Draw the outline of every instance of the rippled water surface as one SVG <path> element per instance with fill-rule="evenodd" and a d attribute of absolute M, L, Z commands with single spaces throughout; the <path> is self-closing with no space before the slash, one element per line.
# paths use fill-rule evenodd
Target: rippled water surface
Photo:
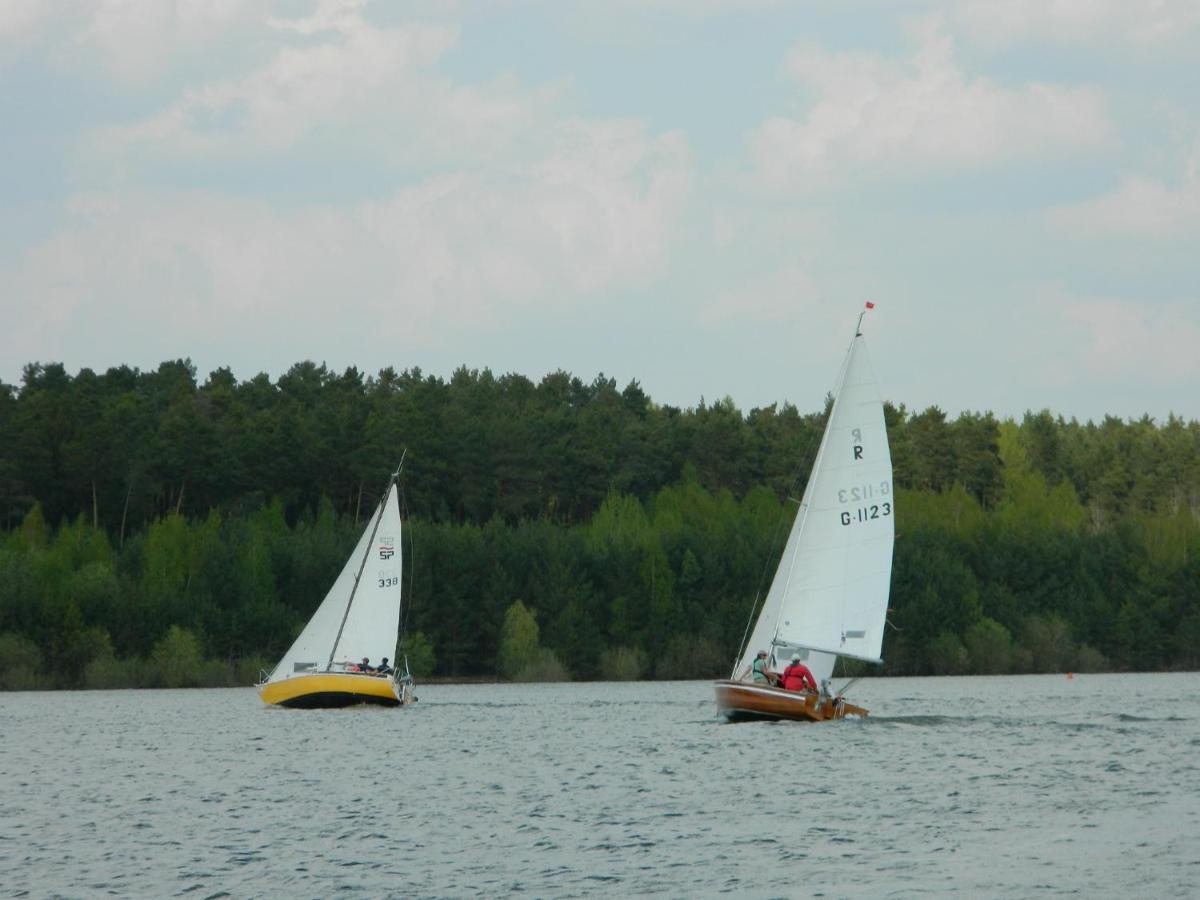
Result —
<path fill-rule="evenodd" d="M 1131 897 L 1200 897 L 1200 674 L 865 680 L 852 695 L 872 710 L 871 719 L 822 724 L 720 722 L 709 682 L 419 687 L 420 703 L 410 709 L 289 710 L 263 707 L 252 690 L 0 694 L 0 894 L 7 896 L 379 897 L 572 896 L 924 897 L 929 895 Z"/>

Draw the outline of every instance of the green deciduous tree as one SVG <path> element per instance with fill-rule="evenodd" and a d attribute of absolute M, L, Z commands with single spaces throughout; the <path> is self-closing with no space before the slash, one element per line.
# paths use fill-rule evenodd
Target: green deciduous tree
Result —
<path fill-rule="evenodd" d="M 151 661 L 154 667 L 153 679 L 163 687 L 174 688 L 196 686 L 202 683 L 204 676 L 204 662 L 201 643 L 197 636 L 186 629 L 171 625 L 164 638 L 155 644 L 151 654 Z"/>
<path fill-rule="evenodd" d="M 0 690 L 27 690 L 44 689 L 48 686 L 41 655 L 36 644 L 22 635 L 6 632 L 0 634 Z"/>
<path fill-rule="evenodd" d="M 947 631 L 941 631 L 926 646 L 927 665 L 933 675 L 964 675 L 968 670 L 970 662 L 969 655 L 958 635 Z"/>
<path fill-rule="evenodd" d="M 970 626 L 965 633 L 963 641 L 969 657 L 970 670 L 974 673 L 991 675 L 1009 673 L 1013 667 L 1013 652 L 1011 634 L 1003 625 L 985 616 Z"/>
<path fill-rule="evenodd" d="M 540 650 L 539 630 L 534 614 L 518 599 L 506 611 L 501 631 L 498 658 L 498 671 L 502 677 L 514 679 L 522 670 L 536 662 Z"/>
<path fill-rule="evenodd" d="M 419 678 L 432 675 L 436 669 L 436 658 L 433 646 L 423 632 L 417 631 L 406 634 L 400 639 L 398 652 L 401 660 L 407 659 L 409 669 L 414 678 Z"/>
<path fill-rule="evenodd" d="M 647 670 L 647 658 L 645 653 L 637 648 L 621 646 L 608 649 L 601 656 L 600 667 L 602 675 L 606 680 L 621 681 L 632 681 L 639 680 Z"/>

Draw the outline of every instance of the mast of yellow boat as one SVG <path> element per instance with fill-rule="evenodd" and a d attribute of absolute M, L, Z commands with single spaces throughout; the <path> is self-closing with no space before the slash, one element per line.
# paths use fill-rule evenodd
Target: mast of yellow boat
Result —
<path fill-rule="evenodd" d="M 365 550 L 348 599 L 347 604 L 327 661 L 326 672 L 332 671 L 334 658 L 347 620 L 351 610 L 361 577 L 367 563 L 379 525 L 382 520 L 387 501 L 392 489 L 397 483 L 406 453 L 405 449 L 395 472 L 391 474 L 384 493 L 376 511 L 375 518 L 370 537 L 366 544 Z"/>

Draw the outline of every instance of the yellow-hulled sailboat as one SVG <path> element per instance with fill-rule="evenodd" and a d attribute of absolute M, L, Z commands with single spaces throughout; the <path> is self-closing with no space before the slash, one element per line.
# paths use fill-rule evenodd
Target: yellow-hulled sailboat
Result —
<path fill-rule="evenodd" d="M 341 707 L 362 703 L 397 706 L 414 703 L 413 681 L 405 663 L 403 672 L 380 668 L 388 660 L 395 660 L 401 608 L 401 522 L 398 497 L 399 468 L 391 476 L 384 498 L 338 577 L 309 622 L 273 671 L 257 686 L 262 699 L 266 704 L 303 708 Z"/>

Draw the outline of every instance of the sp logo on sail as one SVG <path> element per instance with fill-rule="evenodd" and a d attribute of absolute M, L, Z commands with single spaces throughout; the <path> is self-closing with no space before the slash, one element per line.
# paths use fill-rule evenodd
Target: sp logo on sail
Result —
<path fill-rule="evenodd" d="M 393 537 L 381 537 L 379 545 L 379 558 L 385 560 L 391 559 L 395 554 L 395 541 Z"/>

